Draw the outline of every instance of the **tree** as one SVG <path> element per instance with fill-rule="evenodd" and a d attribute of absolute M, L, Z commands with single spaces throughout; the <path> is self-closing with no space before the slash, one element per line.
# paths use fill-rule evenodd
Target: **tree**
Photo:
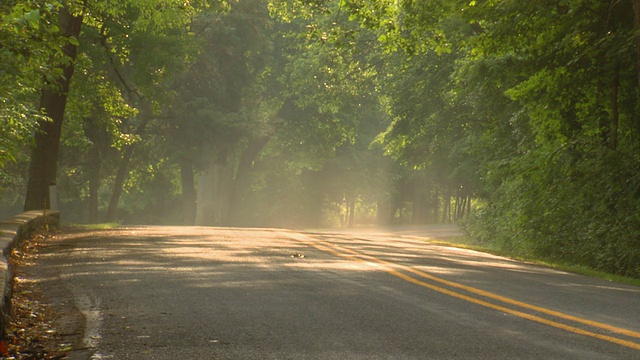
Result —
<path fill-rule="evenodd" d="M 240 193 L 239 184 L 243 184 L 247 166 L 261 149 L 267 139 L 266 135 L 270 127 L 265 118 L 263 96 L 257 88 L 258 80 L 271 55 L 271 43 L 268 37 L 270 22 L 264 0 L 233 4 L 226 14 L 204 13 L 193 23 L 200 49 L 192 64 L 174 77 L 167 86 L 177 93 L 171 106 L 165 109 L 168 146 L 173 147 L 172 158 L 181 168 L 185 221 L 192 224 L 197 216 L 200 222 L 213 223 L 233 221 L 234 198 Z M 216 181 L 221 183 L 214 197 L 202 198 L 205 188 L 213 188 Z M 197 189 L 200 193 L 199 209 L 196 209 L 196 178 L 194 174 L 198 169 L 200 176 Z M 215 167 L 223 173 L 224 180 L 216 178 Z M 203 215 L 204 207 L 215 209 Z"/>
<path fill-rule="evenodd" d="M 185 6 L 183 2 L 176 1 L 164 2 L 162 12 L 155 11 L 157 3 L 152 0 L 143 2 L 121 3 L 119 7 L 97 1 L 72 2 L 58 9 L 60 30 L 63 38 L 69 39 L 62 46 L 61 55 L 52 60 L 60 74 L 43 87 L 40 107 L 52 121 L 39 121 L 32 152 L 28 186 L 25 201 L 25 210 L 48 208 L 48 185 L 55 183 L 57 167 L 57 158 L 64 113 L 76 59 L 78 40 L 82 27 L 84 14 L 88 11 L 91 17 L 87 21 L 88 26 L 94 26 L 100 29 L 103 34 L 108 34 L 109 19 L 128 20 L 124 15 L 128 10 L 137 15 L 136 21 L 130 26 L 132 33 L 148 30 L 159 33 L 184 26 L 199 6 L 204 4 L 199 2 Z"/>
<path fill-rule="evenodd" d="M 0 169 L 4 168 L 7 163 L 17 161 L 22 153 L 22 147 L 27 143 L 38 120 L 46 120 L 31 102 L 39 89 L 42 78 L 54 78 L 57 74 L 56 69 L 49 66 L 51 58 L 58 56 L 60 51 L 59 45 L 67 42 L 57 31 L 56 13 L 60 4 L 55 1 L 38 6 L 24 1 L 16 1 L 9 4 L 0 5 L 0 59 L 0 117 Z M 0 174 L 4 173 L 1 169 Z"/>
<path fill-rule="evenodd" d="M 68 39 L 62 47 L 61 56 L 57 56 L 51 61 L 55 64 L 60 64 L 61 74 L 52 81 L 45 85 L 41 95 L 39 108 L 44 112 L 49 119 L 39 121 L 35 134 L 35 138 L 31 158 L 25 202 L 25 210 L 44 209 L 49 208 L 48 185 L 55 184 L 57 165 L 58 150 L 62 124 L 71 78 L 73 74 L 73 66 L 77 53 L 77 38 L 80 32 L 82 21 L 81 9 L 64 5 L 59 11 L 59 25 L 63 37 Z"/>
<path fill-rule="evenodd" d="M 484 76 L 473 93 L 477 97 L 482 86 L 497 90 L 492 97 L 505 104 L 503 117 L 496 122 L 485 122 L 485 134 L 492 134 L 501 151 L 492 156 L 487 150 L 481 170 L 485 173 L 482 191 L 486 204 L 478 214 L 480 221 L 472 226 L 473 234 L 486 239 L 489 233 L 504 247 L 595 267 L 629 274 L 638 273 L 636 243 L 627 235 L 637 233 L 639 224 L 635 215 L 638 199 L 633 190 L 635 166 L 621 165 L 627 161 L 636 162 L 638 131 L 635 109 L 637 105 L 636 78 L 637 70 L 632 41 L 635 28 L 631 3 L 580 1 L 569 4 L 549 3 L 543 7 L 523 2 L 479 3 L 467 12 L 482 30 L 472 42 L 474 57 L 468 58 L 466 74 L 490 73 L 499 81 Z M 512 28 L 514 13 L 523 18 Z M 625 231 L 624 241 L 611 234 Z M 505 141 L 512 134 L 515 141 Z"/>
<path fill-rule="evenodd" d="M 638 44 L 638 2 L 605 2 L 586 0 L 567 3 L 563 2 L 476 1 L 453 4 L 432 1 L 417 3 L 408 1 L 368 3 L 354 0 L 343 2 L 340 9 L 367 27 L 381 32 L 379 38 L 392 48 L 403 48 L 414 60 L 431 56 L 431 62 L 398 68 L 390 74 L 401 74 L 398 89 L 412 89 L 405 93 L 392 89 L 388 94 L 395 122 L 382 139 L 388 150 L 406 164 L 428 168 L 436 164 L 444 168 L 448 182 L 470 179 L 479 198 L 477 217 L 480 221 L 470 223 L 469 230 L 481 239 L 492 238 L 506 248 L 633 274 L 639 273 L 636 236 L 609 236 L 604 232 L 637 234 L 640 228 L 636 214 L 638 206 L 636 165 L 638 144 L 637 85 L 640 54 Z M 328 2 L 318 1 L 309 6 L 308 16 L 333 12 Z M 468 201 L 460 196 L 454 213 L 461 214 Z M 417 89 L 421 98 L 411 98 Z M 439 59 L 454 58 L 443 64 Z"/>

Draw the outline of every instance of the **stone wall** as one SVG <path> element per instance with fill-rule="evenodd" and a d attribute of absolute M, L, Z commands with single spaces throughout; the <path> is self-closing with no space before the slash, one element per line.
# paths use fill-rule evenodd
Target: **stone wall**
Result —
<path fill-rule="evenodd" d="M 9 262 L 9 258 L 13 249 L 20 246 L 22 241 L 32 236 L 34 232 L 47 226 L 51 229 L 55 229 L 59 227 L 60 219 L 60 215 L 58 211 L 46 211 L 38 210 L 23 213 L 15 216 L 7 220 L 0 222 L 0 248 L 2 252 L 0 256 L 0 294 L 2 294 L 0 301 L 0 338 L 4 338 L 8 321 L 12 292 L 12 285 L 13 277 Z"/>

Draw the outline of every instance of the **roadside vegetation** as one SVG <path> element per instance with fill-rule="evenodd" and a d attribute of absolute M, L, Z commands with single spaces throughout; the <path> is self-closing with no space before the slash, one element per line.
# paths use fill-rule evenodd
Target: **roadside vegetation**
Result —
<path fill-rule="evenodd" d="M 640 1 L 456 1 L 264 0 L 230 1 L 126 0 L 12 0 L 0 6 L 0 215 L 6 217 L 24 210 L 49 208 L 49 187 L 55 183 L 64 222 L 95 223 L 308 227 L 382 224 L 459 223 L 477 244 L 524 258 L 538 258 L 640 279 Z"/>
<path fill-rule="evenodd" d="M 434 244 L 454 247 L 482 252 L 512 259 L 518 261 L 550 268 L 561 271 L 588 276 L 589 277 L 598 278 L 617 283 L 627 284 L 636 286 L 640 286 L 640 279 L 636 277 L 621 276 L 614 273 L 604 271 L 596 270 L 594 268 L 572 262 L 559 262 L 548 259 L 550 258 L 537 257 L 530 255 L 524 255 L 502 248 L 497 244 L 493 243 L 479 244 L 477 240 L 466 236 L 457 236 L 455 237 L 449 237 L 441 239 L 429 239 L 428 242 Z"/>

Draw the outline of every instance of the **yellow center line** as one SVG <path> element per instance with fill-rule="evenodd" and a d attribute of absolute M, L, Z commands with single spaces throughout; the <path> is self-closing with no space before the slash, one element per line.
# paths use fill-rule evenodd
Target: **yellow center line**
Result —
<path fill-rule="evenodd" d="M 578 334 L 595 338 L 638 350 L 640 350 L 640 344 L 611 336 L 596 333 L 550 320 L 495 304 L 450 290 L 436 285 L 430 284 L 400 272 L 392 268 L 398 268 L 411 273 L 442 284 L 506 303 L 571 321 L 632 337 L 640 338 L 640 333 L 598 322 L 566 314 L 526 303 L 461 284 L 439 278 L 419 270 L 406 266 L 390 262 L 341 246 L 317 239 L 312 241 L 295 237 L 296 240 L 325 252 L 354 261 L 368 264 L 379 268 L 383 271 L 406 281 L 450 296 L 516 316 Z"/>

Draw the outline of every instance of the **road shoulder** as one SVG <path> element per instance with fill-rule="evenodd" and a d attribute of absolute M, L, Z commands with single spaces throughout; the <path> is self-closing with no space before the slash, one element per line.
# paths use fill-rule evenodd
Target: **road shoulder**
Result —
<path fill-rule="evenodd" d="M 51 247 L 60 241 L 53 235 L 37 235 L 24 242 L 21 247 L 14 250 L 10 259 L 13 271 L 14 285 L 11 307 L 11 315 L 7 337 L 7 346 L 5 353 L 6 357 L 56 359 L 60 358 L 73 359 L 89 359 L 91 355 L 88 349 L 83 349 L 84 317 L 75 305 L 72 293 L 64 287 L 54 267 L 47 266 L 47 254 L 52 251 Z"/>

